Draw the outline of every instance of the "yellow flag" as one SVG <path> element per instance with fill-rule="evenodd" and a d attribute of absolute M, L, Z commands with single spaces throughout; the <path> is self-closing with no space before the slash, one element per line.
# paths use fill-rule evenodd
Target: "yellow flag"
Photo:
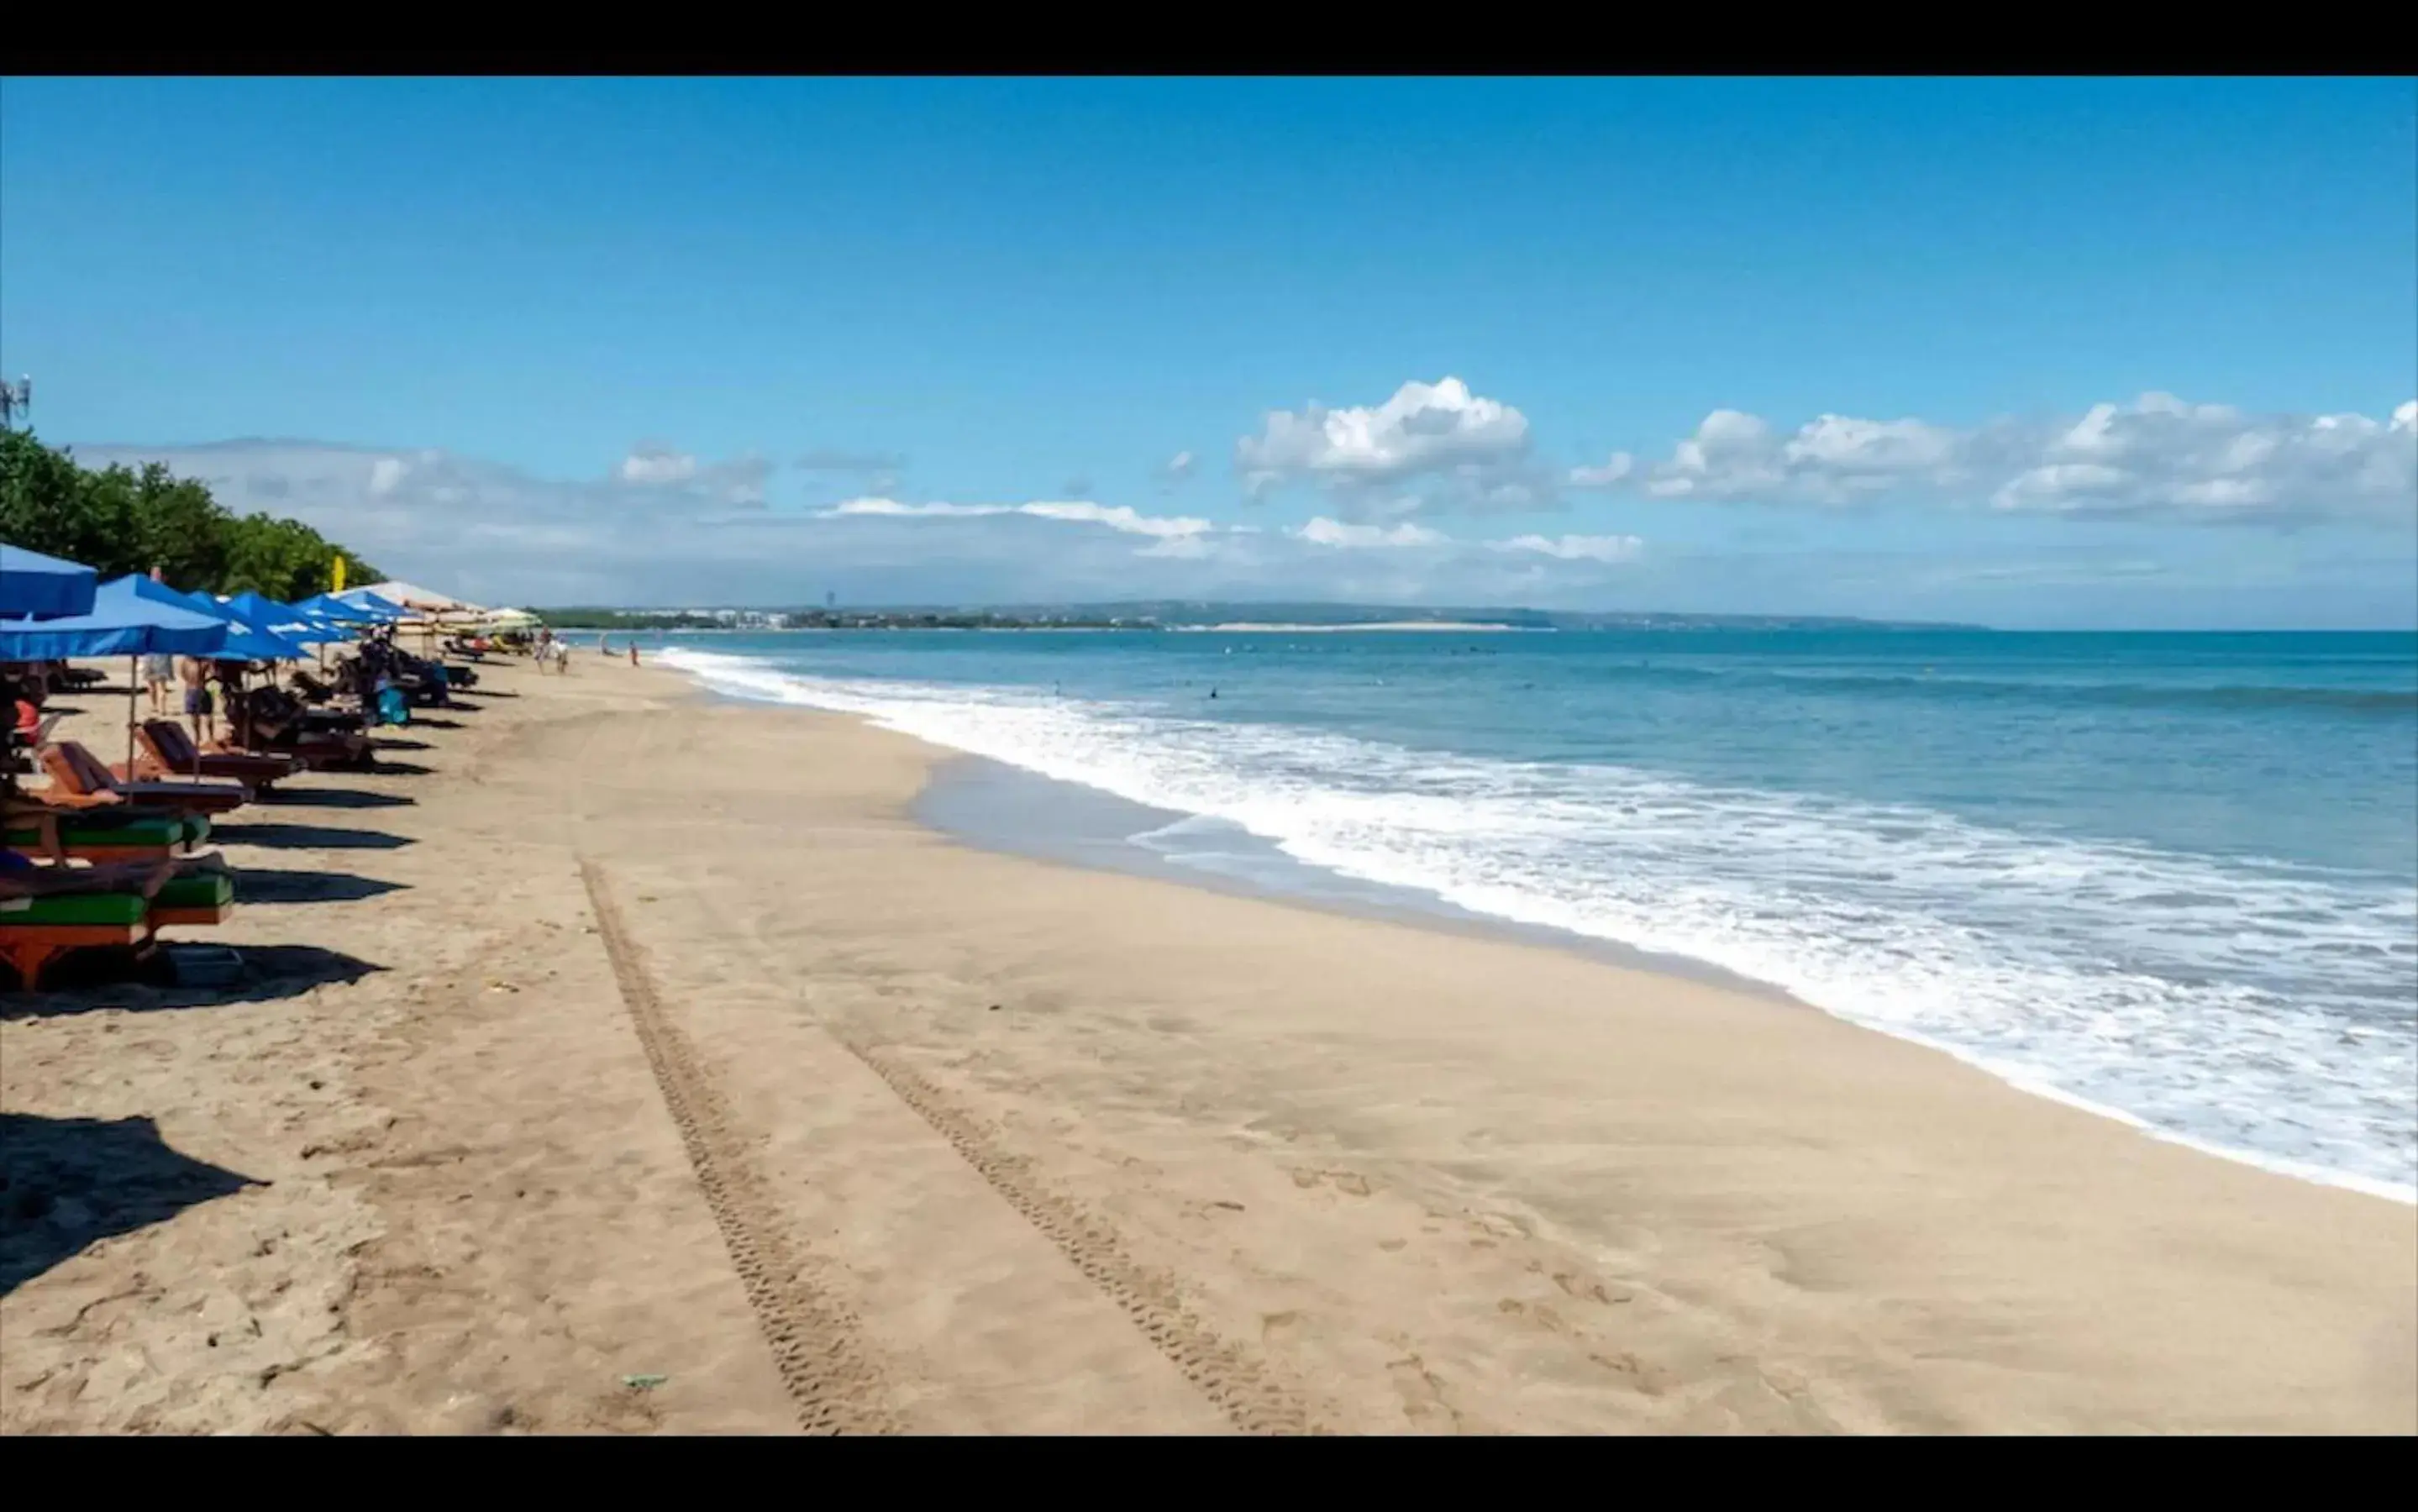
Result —
<path fill-rule="evenodd" d="M 345 560 L 340 553 L 333 557 L 331 572 L 331 592 L 342 592 L 345 583 Z"/>

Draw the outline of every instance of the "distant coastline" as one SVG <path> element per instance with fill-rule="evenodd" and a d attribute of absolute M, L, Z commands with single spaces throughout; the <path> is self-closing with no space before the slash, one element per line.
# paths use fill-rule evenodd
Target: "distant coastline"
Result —
<path fill-rule="evenodd" d="M 1348 631 L 1415 632 L 1538 630 L 1718 630 L 1757 632 L 1809 630 L 1983 632 L 1987 627 L 1967 624 L 1871 620 L 1826 617 L 1705 615 L 1623 611 L 1547 611 L 1529 608 L 1212 601 L 1129 601 L 1089 604 L 1026 603 L 986 606 L 904 605 L 884 607 L 648 607 L 563 606 L 534 611 L 558 630 L 668 631 L 896 630 L 1089 630 L 1316 633 Z"/>
<path fill-rule="evenodd" d="M 1394 620 L 1365 622 L 1331 623 L 1254 621 L 1232 621 L 1202 625 L 1171 625 L 1164 628 L 1175 633 L 1285 633 L 1316 634 L 1374 632 L 1492 632 L 1514 633 L 1551 632 L 1554 627 L 1547 625 L 1520 625 L 1476 621 L 1436 620 Z"/>

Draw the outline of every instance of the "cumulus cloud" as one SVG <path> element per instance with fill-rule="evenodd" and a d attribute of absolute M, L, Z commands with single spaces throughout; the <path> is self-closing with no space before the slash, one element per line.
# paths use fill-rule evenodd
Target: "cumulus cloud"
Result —
<path fill-rule="evenodd" d="M 748 505 L 716 481 L 734 466 L 703 461 L 682 470 L 661 460 L 670 447 L 639 448 L 636 477 L 619 464 L 587 480 L 551 479 L 437 451 L 248 441 L 198 447 L 77 447 L 87 466 L 156 461 L 206 482 L 235 510 L 268 509 L 306 521 L 392 573 L 486 603 L 809 603 L 834 590 L 858 604 L 1075 602 L 1140 597 L 1586 605 L 1636 567 L 1598 555 L 1458 538 L 1406 518 L 1357 524 L 1325 516 L 1297 530 L 1221 524 L 1196 516 L 1085 499 L 968 502 L 868 495 L 818 510 Z"/>
<path fill-rule="evenodd" d="M 1248 499 L 1261 500 L 1287 485 L 1303 484 L 1324 492 L 1346 522 L 1416 512 L 1514 511 L 1551 508 L 1557 502 L 1556 480 L 1533 462 L 1528 420 L 1519 410 L 1500 401 L 1474 394 L 1462 380 L 1448 375 L 1437 383 L 1407 382 L 1380 405 L 1339 408 L 1313 404 L 1298 411 L 1269 412 L 1259 434 L 1238 439 L 1233 456 Z"/>
<path fill-rule="evenodd" d="M 2048 423 L 2004 421 L 1961 431 L 1911 419 L 1879 420 L 1825 414 L 1783 435 L 1759 417 L 1729 409 L 1714 411 L 1660 464 L 1603 479 L 1666 498 L 1844 504 L 1890 496 L 1985 507 L 1998 512 L 2083 517 L 2162 518 L 2196 523 L 2294 524 L 2331 520 L 2408 520 L 2418 516 L 2418 408 L 2405 403 L 2384 422 L 2359 415 L 2254 416 L 2223 405 L 2196 404 L 2153 391 L 2129 405 L 2101 404 L 2075 420 Z"/>

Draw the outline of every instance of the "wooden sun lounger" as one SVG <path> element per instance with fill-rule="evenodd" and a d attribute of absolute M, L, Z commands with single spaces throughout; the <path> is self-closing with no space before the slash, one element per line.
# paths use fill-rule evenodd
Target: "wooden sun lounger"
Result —
<path fill-rule="evenodd" d="M 258 713 L 247 707 L 233 714 L 236 731 L 255 750 L 293 756 L 310 770 L 367 767 L 374 762 L 374 749 L 369 737 L 359 729 L 360 715 L 331 716 L 339 725 L 348 723 L 355 728 L 312 728 L 312 716 L 325 711 L 298 709 L 283 715 Z"/>
<path fill-rule="evenodd" d="M 73 951 L 99 948 L 146 950 L 153 939 L 147 915 L 122 921 L 86 924 L 60 924 L 11 921 L 44 911 L 37 908 L 12 910 L 0 907 L 0 958 L 15 970 L 22 991 L 39 991 L 44 971 L 59 957 Z"/>
<path fill-rule="evenodd" d="M 0 895 L 0 957 L 13 969 L 23 990 L 38 991 L 45 970 L 56 959 L 74 951 L 99 948 L 132 949 L 140 955 L 151 949 L 155 898 L 172 884 L 163 868 L 144 877 L 88 878 L 74 871 L 42 873 L 46 888 L 28 893 Z M 231 902 L 232 887 L 222 869 L 199 872 L 178 903 Z"/>
<path fill-rule="evenodd" d="M 76 950 L 101 948 L 131 949 L 138 958 L 148 955 L 161 928 L 216 926 L 232 911 L 236 898 L 234 876 L 216 856 L 142 868 L 42 868 L 7 878 L 14 885 L 0 890 L 0 959 L 14 969 L 22 990 L 38 991 L 45 970 L 56 959 Z"/>
<path fill-rule="evenodd" d="M 266 790 L 275 782 L 301 769 L 304 764 L 296 756 L 215 749 L 206 751 L 195 746 L 181 725 L 165 719 L 148 721 L 136 729 L 140 754 L 130 775 L 117 763 L 110 768 L 114 776 L 142 779 L 192 777 L 231 780 L 256 790 Z"/>
<path fill-rule="evenodd" d="M 47 746 L 40 753 L 41 765 L 52 779 L 52 789 L 37 796 L 58 806 L 83 807 L 124 802 L 185 813 L 218 814 L 240 806 L 252 797 L 249 789 L 239 785 L 221 783 L 121 781 L 79 742 L 69 740 Z"/>
<path fill-rule="evenodd" d="M 0 844 L 32 860 L 59 862 L 73 859 L 94 863 L 155 862 L 195 852 L 209 833 L 208 821 L 203 817 L 119 805 L 106 808 L 49 810 L 49 817 L 30 813 L 11 814 L 0 834 Z"/>

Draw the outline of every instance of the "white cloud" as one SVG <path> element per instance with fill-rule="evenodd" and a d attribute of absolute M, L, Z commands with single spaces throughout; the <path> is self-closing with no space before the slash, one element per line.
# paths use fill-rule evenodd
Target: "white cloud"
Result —
<path fill-rule="evenodd" d="M 659 444 L 641 443 L 617 466 L 613 477 L 623 485 L 644 489 L 681 489 L 742 507 L 761 505 L 765 500 L 765 485 L 773 469 L 771 463 L 753 455 L 720 464 L 705 465 L 696 457 Z"/>
<path fill-rule="evenodd" d="M 1196 518 L 1142 515 L 1128 506 L 1108 506 L 1090 501 L 1037 501 L 1019 504 L 964 504 L 941 501 L 905 502 L 888 498 L 863 498 L 845 501 L 820 512 L 825 517 L 863 516 L 976 518 L 1016 514 L 1046 519 L 1094 524 L 1123 533 L 1169 539 L 1202 536 L 1213 528 L 1209 521 Z"/>
<path fill-rule="evenodd" d="M 1783 436 L 1757 416 L 1717 409 L 1660 464 L 1612 479 L 1659 497 L 1839 504 L 1892 496 L 2055 515 L 2161 517 L 2197 523 L 2297 523 L 2326 519 L 2410 520 L 2418 516 L 2418 408 L 2403 404 L 2386 423 L 2357 415 L 2259 417 L 2222 405 L 2194 404 L 2153 391 L 2126 405 L 2100 404 L 2074 420 L 2042 424 L 2003 421 L 1962 431 L 1908 419 L 1883 421 L 1826 414 Z"/>
<path fill-rule="evenodd" d="M 1289 484 L 1306 484 L 1324 491 L 1347 521 L 1384 512 L 1525 510 L 1550 507 L 1556 501 L 1554 481 L 1530 461 L 1529 422 L 1519 410 L 1499 401 L 1474 394 L 1461 379 L 1448 376 L 1437 383 L 1407 382 L 1379 405 L 1335 409 L 1313 404 L 1300 410 L 1266 414 L 1260 435 L 1239 438 L 1233 454 L 1248 497 L 1258 500 Z"/>
<path fill-rule="evenodd" d="M 1170 488 L 1180 485 L 1189 480 L 1197 470 L 1198 459 L 1193 451 L 1186 450 L 1178 451 L 1160 466 L 1158 473 L 1163 485 Z"/>
<path fill-rule="evenodd" d="M 696 476 L 698 464 L 694 456 L 673 451 L 665 447 L 643 444 L 635 449 L 618 466 L 617 476 L 624 482 L 642 484 L 660 484 L 683 482 Z"/>
<path fill-rule="evenodd" d="M 1290 533 L 1301 540 L 1324 546 L 1364 549 L 1370 548 L 1440 545 L 1449 539 L 1441 533 L 1406 521 L 1391 527 L 1370 525 L 1346 523 L 1322 516 L 1314 518 Z"/>
<path fill-rule="evenodd" d="M 1565 535 L 1555 538 L 1529 534 L 1487 543 L 1492 549 L 1509 552 L 1530 552 L 1564 560 L 1589 560 L 1609 564 L 1634 560 L 1644 546 L 1639 537 L 1624 535 L 1591 536 Z"/>
<path fill-rule="evenodd" d="M 1221 525 L 1204 518 L 1090 500 L 968 503 L 867 496 L 817 511 L 756 505 L 730 496 L 738 465 L 703 462 L 678 481 L 627 481 L 620 467 L 587 480 L 555 480 L 443 452 L 305 443 L 245 442 L 196 447 L 77 448 L 86 466 L 161 461 L 180 476 L 199 478 L 236 511 L 268 510 L 304 520 L 390 573 L 483 603 L 807 604 L 832 590 L 859 604 L 1076 602 L 1140 597 L 1586 605 L 1624 569 L 1584 547 L 1548 551 L 1454 537 L 1405 517 L 1356 524 L 1328 517 L 1298 528 Z"/>
<path fill-rule="evenodd" d="M 1584 466 L 1572 469 L 1565 480 L 1569 486 L 1581 488 L 1607 488 L 1615 486 L 1629 479 L 1635 470 L 1636 460 L 1630 452 L 1615 451 L 1603 465 L 1590 466 Z"/>
<path fill-rule="evenodd" d="M 819 512 L 828 517 L 858 515 L 906 517 L 923 516 L 939 517 L 976 517 L 1014 512 L 1014 506 L 960 504 L 937 501 L 911 503 L 885 497 L 865 497 L 844 501 Z"/>

